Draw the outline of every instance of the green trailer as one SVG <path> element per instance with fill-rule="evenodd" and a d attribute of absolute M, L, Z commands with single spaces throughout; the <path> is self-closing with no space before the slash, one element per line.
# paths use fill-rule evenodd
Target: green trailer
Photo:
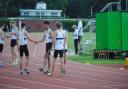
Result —
<path fill-rule="evenodd" d="M 128 41 L 126 41 L 128 38 L 128 30 L 126 30 L 126 29 L 128 25 L 128 13 L 126 16 L 126 13 L 118 12 L 107 12 L 105 13 L 97 13 L 96 16 L 96 50 L 94 51 L 94 55 L 98 56 L 100 55 L 104 55 L 110 58 L 114 58 L 114 56 L 119 55 L 121 55 L 124 50 L 128 51 Z M 96 56 L 95 58 L 97 58 Z"/>
<path fill-rule="evenodd" d="M 121 39 L 122 41 L 121 36 L 121 13 L 119 12 L 109 12 L 107 13 L 98 13 L 96 16 L 96 49 L 99 50 L 121 50 Z"/>
<path fill-rule="evenodd" d="M 107 42 L 108 48 L 108 50 L 121 50 L 121 39 L 122 41 L 121 36 L 122 36 L 121 31 L 121 12 L 108 12 L 107 15 L 107 29 L 108 27 L 107 32 L 107 38 L 108 44 Z"/>
<path fill-rule="evenodd" d="M 123 12 L 122 15 L 122 50 L 127 51 L 128 49 L 128 12 Z"/>
<path fill-rule="evenodd" d="M 97 13 L 96 16 L 96 29 L 99 29 L 97 30 L 96 31 L 96 46 L 97 50 L 102 50 L 106 48 L 107 46 L 107 40 L 106 42 L 107 38 L 107 33 L 106 35 L 107 31 L 106 33 L 107 29 L 107 19 L 106 18 L 107 14 L 105 13 Z"/>

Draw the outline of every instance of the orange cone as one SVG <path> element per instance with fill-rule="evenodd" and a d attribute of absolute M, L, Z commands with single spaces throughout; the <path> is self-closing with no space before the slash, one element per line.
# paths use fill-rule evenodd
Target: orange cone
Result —
<path fill-rule="evenodd" d="M 128 69 L 128 56 L 126 59 L 126 66 Z"/>

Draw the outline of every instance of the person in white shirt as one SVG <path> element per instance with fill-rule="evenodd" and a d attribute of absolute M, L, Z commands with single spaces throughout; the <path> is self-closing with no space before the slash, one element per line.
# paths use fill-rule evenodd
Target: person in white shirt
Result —
<path fill-rule="evenodd" d="M 63 28 L 63 24 L 61 23 L 57 23 L 56 27 L 57 25 L 57 30 L 55 32 L 54 37 L 54 41 L 55 45 L 54 43 L 55 48 L 53 49 L 55 49 L 54 54 L 53 62 L 51 75 L 53 75 L 55 64 L 56 60 L 58 56 L 59 55 L 61 66 L 60 64 L 61 70 L 61 75 L 62 77 L 64 73 L 65 75 L 64 61 L 63 57 L 63 53 L 65 49 L 65 43 L 66 45 L 65 38 L 65 34 Z"/>
<path fill-rule="evenodd" d="M 79 20 L 78 23 L 78 42 L 80 51 L 82 51 L 82 43 L 81 43 L 83 35 L 83 25 L 81 20 Z"/>
<path fill-rule="evenodd" d="M 46 48 L 45 51 L 46 49 L 45 53 L 44 60 L 42 68 L 38 69 L 42 72 L 44 72 L 44 74 L 50 73 L 50 65 L 51 67 L 50 58 L 50 52 L 53 47 L 52 48 L 53 44 L 53 33 L 49 25 L 51 24 L 47 21 L 44 21 L 45 29 L 43 37 L 38 41 L 38 43 L 43 42 L 47 43 L 46 44 Z M 48 70 L 45 70 L 46 65 L 48 62 Z"/>
<path fill-rule="evenodd" d="M 11 43 L 10 44 L 12 56 L 12 61 L 11 65 L 15 65 L 14 66 L 18 65 L 18 53 L 16 53 L 17 40 L 17 36 L 16 36 L 18 32 L 18 27 L 16 26 L 16 22 L 15 21 L 11 21 L 10 23 L 11 29 L 11 34 L 12 32 L 11 37 Z"/>
<path fill-rule="evenodd" d="M 36 44 L 38 42 L 36 41 L 31 38 L 30 37 L 27 31 L 26 30 L 26 24 L 24 23 L 21 24 L 21 29 L 19 31 L 17 36 L 18 38 L 18 45 L 20 53 L 20 73 L 21 75 L 26 74 L 31 74 L 28 72 L 29 58 L 29 52 L 27 44 L 27 40 L 28 40 Z M 26 57 L 25 65 L 23 68 L 23 62 L 24 64 L 23 59 L 23 55 L 24 53 Z"/>
<path fill-rule="evenodd" d="M 72 27 L 74 30 L 73 34 L 74 40 L 75 53 L 77 56 L 78 52 L 78 29 L 76 25 L 73 25 Z"/>
<path fill-rule="evenodd" d="M 4 63 L 3 65 L 1 61 L 1 56 L 3 49 L 4 45 L 4 41 L 5 37 L 10 37 L 8 35 L 3 32 L 3 31 L 5 24 L 1 23 L 0 24 L 0 67 L 4 67 Z"/>

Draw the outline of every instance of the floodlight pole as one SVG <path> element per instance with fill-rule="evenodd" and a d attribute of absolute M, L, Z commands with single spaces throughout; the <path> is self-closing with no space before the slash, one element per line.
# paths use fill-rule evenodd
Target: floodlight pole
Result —
<path fill-rule="evenodd" d="M 92 8 L 92 4 L 91 6 L 91 18 L 93 13 Z"/>
<path fill-rule="evenodd" d="M 20 18 L 19 21 L 19 30 L 21 30 L 21 23 L 22 23 Z"/>
<path fill-rule="evenodd" d="M 128 9 L 128 0 L 126 0 L 126 12 Z"/>

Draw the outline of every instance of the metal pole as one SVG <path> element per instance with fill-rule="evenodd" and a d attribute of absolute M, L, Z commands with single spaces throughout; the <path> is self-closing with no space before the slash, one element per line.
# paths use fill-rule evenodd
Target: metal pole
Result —
<path fill-rule="evenodd" d="M 128 9 L 128 0 L 126 0 L 126 12 Z"/>
<path fill-rule="evenodd" d="M 92 8 L 92 4 L 91 6 L 91 17 L 93 13 Z"/>
<path fill-rule="evenodd" d="M 8 0 L 6 0 L 6 4 L 5 11 L 5 15 L 7 18 L 7 12 L 8 4 Z"/>
<path fill-rule="evenodd" d="M 40 11 L 40 21 L 41 19 L 41 9 Z"/>
<path fill-rule="evenodd" d="M 121 12 L 122 7 L 121 9 L 121 0 L 119 0 L 120 4 L 119 2 L 119 7 L 118 7 Z"/>
<path fill-rule="evenodd" d="M 111 12 L 112 11 L 112 7 L 113 8 L 111 3 L 110 8 Z"/>
<path fill-rule="evenodd" d="M 21 30 L 21 23 L 22 23 L 20 18 L 19 23 L 19 30 Z"/>

